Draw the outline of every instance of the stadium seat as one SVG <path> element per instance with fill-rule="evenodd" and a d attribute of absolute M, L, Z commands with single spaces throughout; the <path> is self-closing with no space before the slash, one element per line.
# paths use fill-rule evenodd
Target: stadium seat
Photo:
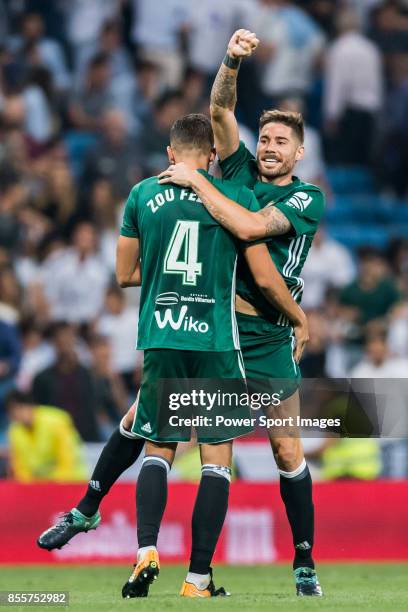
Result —
<path fill-rule="evenodd" d="M 327 226 L 327 233 L 334 239 L 345 245 L 345 246 L 354 250 L 363 244 L 368 246 L 368 244 L 381 249 L 385 247 L 390 237 L 388 229 L 378 224 L 357 224 L 353 223 L 335 224 L 329 223 Z"/>
<path fill-rule="evenodd" d="M 68 154 L 71 170 L 76 178 L 77 178 L 81 175 L 85 158 L 90 148 L 91 148 L 97 143 L 97 138 L 94 134 L 72 130 L 64 136 L 64 143 Z"/>
<path fill-rule="evenodd" d="M 327 175 L 333 190 L 336 194 L 369 194 L 374 192 L 374 181 L 373 176 L 367 168 L 353 167 L 333 166 L 328 168 Z"/>

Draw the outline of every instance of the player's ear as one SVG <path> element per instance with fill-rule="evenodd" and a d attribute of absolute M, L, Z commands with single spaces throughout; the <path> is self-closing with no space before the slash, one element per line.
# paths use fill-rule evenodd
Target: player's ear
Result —
<path fill-rule="evenodd" d="M 300 161 L 304 156 L 304 146 L 302 145 L 300 145 L 297 150 L 295 158 L 296 161 Z"/>
<path fill-rule="evenodd" d="M 173 150 L 171 146 L 167 146 L 167 151 L 168 159 L 170 164 L 174 164 L 176 163 L 174 154 Z"/>
<path fill-rule="evenodd" d="M 210 158 L 209 160 L 210 164 L 215 162 L 216 156 L 217 155 L 215 147 L 214 146 L 211 150 L 210 154 Z"/>

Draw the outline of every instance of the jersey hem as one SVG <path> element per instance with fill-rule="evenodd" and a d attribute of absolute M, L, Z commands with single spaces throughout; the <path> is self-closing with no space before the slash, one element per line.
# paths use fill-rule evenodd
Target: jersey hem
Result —
<path fill-rule="evenodd" d="M 178 345 L 177 346 L 171 343 L 163 344 L 162 343 L 156 344 L 145 344 L 137 344 L 136 350 L 149 350 L 151 349 L 170 350 L 198 352 L 236 352 L 240 350 L 240 346 L 236 347 L 234 345 L 230 345 L 227 347 L 215 348 L 217 347 L 207 347 L 203 348 L 193 347 L 186 347 L 184 344 L 182 347 Z"/>

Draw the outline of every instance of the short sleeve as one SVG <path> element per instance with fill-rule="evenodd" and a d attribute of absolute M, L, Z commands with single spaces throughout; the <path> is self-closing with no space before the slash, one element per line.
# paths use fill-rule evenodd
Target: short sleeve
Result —
<path fill-rule="evenodd" d="M 246 148 L 244 143 L 241 140 L 238 149 L 231 155 L 223 160 L 219 160 L 219 164 L 222 171 L 222 176 L 224 180 L 229 180 L 241 183 L 252 187 L 253 182 L 256 177 L 257 172 L 255 159 L 251 152 Z"/>
<path fill-rule="evenodd" d="M 124 211 L 122 223 L 120 231 L 120 235 L 127 237 L 135 238 L 139 238 L 139 232 L 137 215 L 138 195 L 138 190 L 139 186 L 137 184 L 131 191 L 127 200 Z"/>
<path fill-rule="evenodd" d="M 240 205 L 244 207 L 248 210 L 252 212 L 256 212 L 260 210 L 260 206 L 254 194 L 251 190 L 246 187 L 242 187 L 238 194 L 238 200 L 237 200 Z"/>
<path fill-rule="evenodd" d="M 323 214 L 325 203 L 323 193 L 317 190 L 311 191 L 299 191 L 290 196 L 288 200 L 274 204 L 287 218 L 290 222 L 297 236 L 305 234 L 313 235 L 316 231 Z"/>

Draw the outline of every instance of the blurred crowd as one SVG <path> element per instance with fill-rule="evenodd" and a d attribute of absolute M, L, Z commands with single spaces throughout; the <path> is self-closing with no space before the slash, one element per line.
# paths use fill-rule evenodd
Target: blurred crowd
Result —
<path fill-rule="evenodd" d="M 390 193 L 404 206 L 408 188 L 408 1 L 404 0 L 221 0 L 54 0 L 0 0 L 0 441 L 5 444 L 8 418 L 17 412 L 6 407 L 5 397 L 14 389 L 31 394 L 33 405 L 65 409 L 84 442 L 104 441 L 138 390 L 141 357 L 136 352 L 138 290 L 121 291 L 114 282 L 115 246 L 125 199 L 134 182 L 165 169 L 169 126 L 186 112 L 208 112 L 210 88 L 232 32 L 241 26 L 255 31 L 262 42 L 258 51 L 240 70 L 237 113 L 243 141 L 254 151 L 259 111 L 272 106 L 301 110 L 306 118 L 306 154 L 297 171 L 301 179 L 322 185 L 330 203 L 335 196 L 327 171 L 333 166 L 362 166 L 375 177 L 377 193 Z M 303 376 L 408 377 L 408 240 L 391 238 L 386 251 L 368 247 L 353 252 L 331 238 L 324 226 L 317 236 L 304 271 L 305 286 L 304 305 L 309 315 L 311 340 L 303 362 Z"/>

